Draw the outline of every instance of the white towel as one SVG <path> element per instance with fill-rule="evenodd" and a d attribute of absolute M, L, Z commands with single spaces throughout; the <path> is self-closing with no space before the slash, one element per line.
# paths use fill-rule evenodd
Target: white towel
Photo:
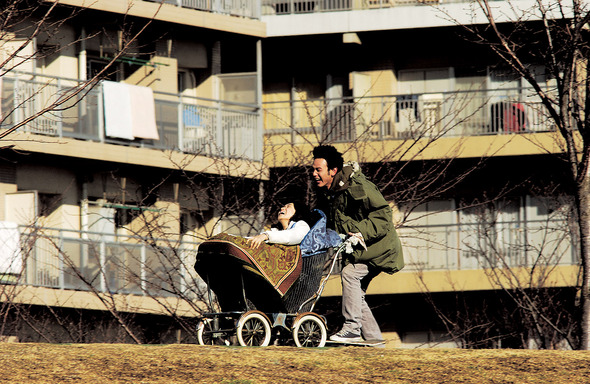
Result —
<path fill-rule="evenodd" d="M 155 106 L 152 88 L 146 87 L 128 85 L 131 99 L 132 131 L 134 137 L 139 138 L 159 140 L 159 136 L 156 125 L 155 110 Z"/>
<path fill-rule="evenodd" d="M 133 130 L 133 126 L 131 110 L 131 98 L 128 85 L 123 83 L 104 81 L 103 84 L 104 116 L 105 122 L 105 135 L 114 138 L 120 138 L 130 140 L 134 140 Z"/>
<path fill-rule="evenodd" d="M 22 273 L 23 265 L 22 257 L 19 243 L 20 235 L 17 224 L 13 222 L 0 221 L 0 274 L 18 274 Z"/>
<path fill-rule="evenodd" d="M 105 121 L 105 133 L 108 137 L 132 140 L 139 138 L 159 140 L 159 135 L 157 130 L 155 114 L 155 106 L 153 92 L 151 88 L 108 81 L 103 81 L 103 88 L 104 111 Z"/>

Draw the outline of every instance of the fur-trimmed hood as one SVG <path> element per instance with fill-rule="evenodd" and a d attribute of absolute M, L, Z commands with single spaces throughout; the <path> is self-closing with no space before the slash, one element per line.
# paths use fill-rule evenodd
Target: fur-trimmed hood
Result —
<path fill-rule="evenodd" d="M 341 171 L 336 174 L 332 183 L 330 190 L 331 193 L 336 193 L 346 189 L 350 186 L 352 178 L 362 173 L 359 164 L 356 162 L 346 162 L 343 166 Z"/>

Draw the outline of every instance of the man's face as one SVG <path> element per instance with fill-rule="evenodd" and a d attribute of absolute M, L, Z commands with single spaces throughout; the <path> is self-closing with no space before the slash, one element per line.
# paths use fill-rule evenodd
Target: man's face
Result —
<path fill-rule="evenodd" d="M 337 172 L 337 168 L 328 169 L 328 165 L 325 159 L 319 158 L 315 158 L 313 164 L 313 176 L 315 180 L 317 187 L 321 188 L 325 187 L 328 189 L 331 187 L 333 179 Z"/>

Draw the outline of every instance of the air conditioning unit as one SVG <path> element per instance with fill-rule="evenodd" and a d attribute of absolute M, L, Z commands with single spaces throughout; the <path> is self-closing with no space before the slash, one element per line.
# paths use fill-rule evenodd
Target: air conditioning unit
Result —
<path fill-rule="evenodd" d="M 410 95 L 401 98 L 396 101 L 396 137 L 405 139 L 408 138 L 415 138 L 426 135 L 433 132 L 440 133 L 440 128 L 442 116 L 442 105 L 444 100 L 444 96 L 441 92 L 434 94 Z"/>
<path fill-rule="evenodd" d="M 424 125 L 424 129 L 430 131 L 434 129 L 438 132 L 440 132 L 440 123 L 442 116 L 442 108 L 441 108 L 444 98 L 443 93 L 439 93 L 435 94 L 425 94 L 420 96 L 419 99 L 418 104 L 421 109 L 421 113 L 422 119 Z"/>

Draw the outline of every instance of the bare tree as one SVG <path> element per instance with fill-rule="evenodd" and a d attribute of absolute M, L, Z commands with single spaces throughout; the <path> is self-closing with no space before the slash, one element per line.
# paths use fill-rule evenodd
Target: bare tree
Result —
<path fill-rule="evenodd" d="M 212 235 L 221 225 L 243 235 L 259 230 L 275 218 L 275 209 L 283 198 L 303 195 L 313 206 L 313 189 L 306 169 L 310 163 L 309 147 L 318 143 L 346 143 L 345 158 L 363 159 L 374 150 L 370 138 L 397 137 L 397 144 L 361 166 L 366 174 L 376 182 L 387 198 L 402 208 L 399 226 L 412 224 L 407 219 L 417 206 L 442 196 L 447 196 L 467 178 L 484 165 L 491 153 L 484 154 L 467 165 L 459 160 L 461 138 L 443 159 L 424 160 L 422 156 L 439 140 L 486 106 L 485 102 L 476 107 L 464 108 L 471 102 L 459 93 L 447 99 L 449 112 L 443 115 L 435 113 L 417 118 L 414 101 L 390 99 L 385 108 L 377 111 L 370 107 L 371 99 L 362 97 L 353 99 L 343 104 L 301 102 L 305 124 L 301 124 L 274 113 L 270 108 L 265 111 L 289 129 L 284 145 L 265 145 L 265 159 L 280 158 L 288 150 L 296 160 L 288 166 L 273 168 L 269 179 L 263 166 L 258 167 L 259 176 L 239 177 L 187 172 L 184 164 L 177 164 L 177 171 L 172 175 L 155 177 L 133 196 L 135 211 L 127 212 L 119 224 L 128 234 L 130 243 L 136 242 L 150 251 L 147 259 L 140 257 L 131 245 L 104 261 L 95 259 L 95 270 L 83 270 L 75 257 L 61 248 L 51 233 L 36 233 L 33 239 L 45 242 L 64 263 L 65 272 L 79 283 L 77 289 L 88 290 L 98 297 L 123 333 L 135 342 L 145 342 L 117 303 L 117 295 L 132 291 L 145 295 L 157 303 L 164 313 L 169 314 L 180 328 L 191 334 L 194 330 L 194 322 L 177 314 L 176 304 L 165 300 L 168 295 L 178 298 L 198 313 L 207 310 L 201 304 L 206 302 L 202 283 L 193 272 L 194 243 L 185 249 L 188 237 L 196 243 Z M 74 87 L 49 106 L 28 117 L 10 130 L 7 134 L 48 112 L 59 110 L 78 97 L 82 97 L 114 64 L 125 50 L 120 50 L 111 60 L 105 69 L 91 79 Z M 391 128 L 391 115 L 407 113 L 408 125 L 403 133 L 383 133 Z M 234 159 L 216 158 L 214 167 L 220 175 L 233 175 Z M 165 186 L 180 184 L 187 189 L 174 197 L 166 197 L 162 191 Z M 473 323 L 460 325 L 463 331 L 485 328 L 490 319 L 475 324 L 473 317 L 465 317 Z M 529 308 L 535 309 L 529 290 L 523 289 L 517 295 L 530 303 Z M 178 205 L 184 216 L 168 211 L 162 201 Z M 93 258 L 100 253 L 96 244 L 90 241 L 85 245 Z M 125 276 L 120 287 L 111 283 L 111 275 Z M 31 325 L 35 324 L 22 306 L 19 312 Z M 70 335 L 75 335 L 71 328 L 76 324 L 63 321 Z M 124 198 L 106 203 L 123 205 L 128 202 Z M 121 196 L 130 195 L 127 187 L 121 185 Z M 126 41 L 130 47 L 137 35 L 132 34 Z M 18 58 L 23 49 L 15 51 L 11 62 Z M 300 150 L 299 143 L 307 144 L 306 151 Z M 189 226 L 185 223 L 187 216 L 193 221 Z M 486 202 L 477 202 L 473 206 L 483 206 Z M 542 315 L 541 311 L 527 311 Z M 146 24 L 136 32 L 145 30 Z"/>
<path fill-rule="evenodd" d="M 10 0 L 0 12 L 0 79 L 8 73 L 19 71 L 24 66 L 31 66 L 34 61 L 59 53 L 71 46 L 92 38 L 97 35 L 82 36 L 75 40 L 67 42 L 66 45 L 51 44 L 59 32 L 59 28 L 84 12 L 86 8 L 72 8 L 68 10 L 60 6 L 59 2 L 53 2 L 48 5 L 30 0 Z M 159 12 L 159 7 L 154 15 L 139 26 L 122 26 L 121 33 L 122 39 L 117 50 L 100 71 L 92 75 L 87 79 L 82 79 L 69 87 L 61 90 L 48 102 L 40 108 L 36 109 L 14 123 L 0 133 L 0 139 L 4 138 L 24 126 L 47 114 L 72 108 L 84 98 L 88 93 L 93 88 L 110 73 L 116 71 L 116 65 L 121 57 L 128 53 Z M 9 109 L 3 108 L 0 117 L 0 125 L 5 125 L 15 111 L 42 93 L 44 88 L 49 87 L 52 81 L 37 87 L 35 92 L 28 94 L 16 105 Z"/>
<path fill-rule="evenodd" d="M 276 219 L 276 209 L 288 198 L 306 199 L 313 206 L 313 193 L 308 172 L 309 154 L 299 156 L 300 162 L 288 168 L 272 170 L 269 178 L 265 167 L 253 162 L 251 166 L 255 174 L 248 176 L 230 176 L 236 160 L 229 158 L 216 158 L 214 167 L 220 175 L 187 172 L 186 165 L 195 156 L 186 154 L 186 161 L 176 164 L 177 171 L 162 175 L 153 174 L 150 180 L 127 180 L 126 185 L 118 184 L 118 189 L 104 206 L 133 206 L 133 211 L 121 211 L 124 217 L 103 216 L 104 220 L 118 220 L 119 234 L 126 233 L 129 245 L 120 244 L 119 249 L 102 257 L 100 239 L 87 241 L 84 245 L 91 268 L 86 268 L 79 262 L 80 256 L 64 249 L 55 239 L 53 232 L 37 231 L 30 239 L 49 248 L 64 265 L 63 273 L 80 289 L 90 292 L 97 297 L 115 321 L 134 343 L 146 342 L 122 311 L 116 296 L 127 293 L 136 293 L 152 300 L 162 313 L 172 318 L 173 324 L 186 334 L 194 336 L 196 330 L 194 318 L 178 315 L 178 306 L 181 302 L 197 315 L 213 308 L 209 306 L 205 284 L 193 270 L 196 246 L 201 241 L 220 231 L 243 235 L 255 233 Z M 406 140 L 408 146 L 419 146 L 417 153 L 421 153 L 429 143 L 434 143 L 444 132 L 438 124 L 436 129 L 423 122 L 412 127 L 414 136 L 424 138 L 425 145 L 420 147 L 414 139 Z M 425 187 L 412 191 L 411 198 L 418 204 L 434 194 L 449 188 L 462 178 L 441 181 L 438 188 Z M 432 172 L 428 177 L 422 172 L 423 183 L 431 183 L 434 176 L 443 174 L 442 170 L 452 161 L 443 161 L 424 166 Z M 388 184 L 402 172 L 394 168 L 379 179 L 385 182 L 381 186 L 393 193 L 400 193 Z M 364 132 L 359 132 L 359 138 L 350 145 L 351 150 L 364 151 Z M 411 149 L 403 147 L 387 154 L 388 159 L 403 158 Z M 352 117 L 333 115 L 335 128 L 340 128 L 340 122 Z M 326 128 L 317 127 L 314 140 L 320 142 Z M 107 176 L 116 184 L 122 177 L 114 173 Z M 378 116 L 376 121 L 363 129 L 370 132 L 382 117 Z M 137 252 L 137 245 L 145 249 L 144 253 Z M 171 195 L 165 192 L 172 186 L 174 191 Z M 64 321 L 65 326 L 70 329 L 72 325 Z M 470 166 L 465 172 L 476 169 Z M 379 167 L 376 173 L 385 171 Z M 454 124 L 449 122 L 447 130 Z M 367 171 L 374 172 L 369 165 Z M 408 159 L 403 166 L 410 164 Z"/>
<path fill-rule="evenodd" d="M 499 58 L 501 62 L 529 83 L 534 95 L 539 99 L 548 121 L 552 123 L 559 134 L 555 141 L 563 151 L 563 158 L 569 167 L 569 180 L 572 186 L 580 252 L 581 263 L 580 300 L 581 315 L 579 321 L 581 332 L 580 349 L 590 349 L 590 220 L 590 182 L 589 175 L 590 143 L 587 136 L 590 131 L 590 114 L 588 64 L 590 45 L 588 30 L 590 14 L 586 1 L 574 0 L 568 2 L 556 1 L 538 1 L 532 9 L 520 10 L 515 1 L 508 10 L 500 10 L 492 1 L 478 0 L 479 9 L 488 21 L 482 25 L 462 25 L 466 33 L 466 38 L 489 48 Z M 545 76 L 539 77 L 538 66 L 544 67 Z M 548 78 L 549 87 L 542 82 Z"/>
<path fill-rule="evenodd" d="M 468 348 L 487 347 L 539 348 L 550 349 L 562 348 L 573 349 L 579 346 L 579 323 L 575 297 L 576 285 L 566 288 L 552 286 L 551 281 L 557 274 L 560 265 L 568 265 L 576 259 L 575 250 L 570 247 L 575 241 L 576 234 L 572 232 L 573 205 L 566 195 L 557 196 L 553 193 L 537 197 L 546 203 L 545 210 L 551 213 L 541 222 L 504 222 L 495 209 L 488 209 L 492 205 L 502 205 L 502 200 L 466 202 L 463 209 L 476 217 L 472 224 L 464 223 L 462 230 L 462 252 L 475 260 L 481 267 L 492 290 L 473 294 L 454 287 L 454 302 L 440 303 L 434 298 L 422 271 L 418 273 L 425 297 L 432 306 L 451 339 L 458 344 Z M 456 287 L 455 282 L 449 281 L 449 285 Z"/>
<path fill-rule="evenodd" d="M 87 9 L 79 7 L 64 7 L 58 2 L 45 3 L 25 0 L 12 0 L 4 3 L 0 12 L 0 80 L 22 76 L 29 78 L 36 62 L 61 53 L 71 47 L 97 37 L 102 32 L 95 32 L 90 35 L 82 35 L 72 40 L 60 39 L 59 35 L 61 28 L 81 16 Z M 0 134 L 0 139 L 5 139 L 21 128 L 34 123 L 47 115 L 58 114 L 72 108 L 82 101 L 95 86 L 108 75 L 117 72 L 121 57 L 131 53 L 139 39 L 150 25 L 159 12 L 159 6 L 150 19 L 139 22 L 125 22 L 120 25 L 120 40 L 115 51 L 105 62 L 101 69 L 87 77 L 76 81 L 69 81 L 56 92 L 48 97 L 44 97 L 54 89 L 56 79 L 40 76 L 33 80 L 45 79 L 30 90 L 26 91 L 3 103 L 0 116 L 0 124 L 3 128 Z M 128 324 L 127 317 L 118 310 L 113 295 L 105 295 L 96 288 L 96 275 L 90 275 L 81 270 L 79 265 L 56 242 L 54 234 L 44 233 L 38 223 L 30 223 L 29 231 L 21 237 L 21 253 L 18 257 L 25 264 L 34 258 L 35 248 L 42 241 L 48 252 L 52 253 L 64 263 L 66 269 L 79 280 L 80 285 L 95 293 L 128 337 L 137 342 L 142 341 Z M 1 295 L 2 299 L 0 334 L 9 323 L 10 316 L 17 316 L 22 320 L 45 341 L 56 341 L 49 334 L 49 328 L 42 324 L 46 319 L 41 318 L 41 324 L 35 317 L 30 307 L 14 301 L 22 290 L 23 276 L 17 272 L 12 276 L 4 275 Z M 58 314 L 59 310 L 48 306 L 47 310 L 66 329 L 72 325 L 72 321 Z M 43 99 L 43 104 L 34 108 L 22 108 L 36 99 Z M 71 336 L 75 333 L 68 329 L 73 341 L 83 339 Z M 16 118 L 15 114 L 24 110 L 26 114 Z M 3 147 L 5 151 L 11 147 Z"/>
<path fill-rule="evenodd" d="M 194 316 L 210 309 L 204 283 L 193 271 L 197 243 L 221 230 L 243 235 L 260 230 L 276 218 L 276 209 L 284 199 L 305 198 L 313 206 L 313 190 L 307 169 L 310 162 L 310 153 L 303 153 L 291 142 L 288 146 L 299 160 L 289 167 L 273 169 L 269 178 L 261 164 L 250 164 L 259 173 L 249 177 L 231 176 L 236 159 L 216 157 L 214 168 L 222 175 L 188 172 L 185 167 L 195 155 L 186 155 L 185 161 L 176 164 L 176 171 L 165 174 L 151 173 L 149 179 L 130 180 L 121 184 L 122 175 L 114 172 L 106 176 L 118 187 L 104 203 L 105 207 L 119 206 L 133 209 L 120 209 L 117 216 L 102 216 L 102 220 L 117 221 L 117 234 L 128 239 L 104 253 L 98 233 L 80 242 L 81 248 L 64 247 L 58 243 L 52 231 L 43 232 L 32 225 L 31 242 L 50 251 L 55 259 L 63 262 L 62 274 L 72 288 L 87 291 L 99 298 L 103 309 L 110 314 L 116 329 L 122 330 L 116 335 L 138 343 L 147 342 L 117 299 L 122 295 L 133 293 L 151 299 L 162 313 L 170 317 L 174 326 L 190 336 L 195 334 Z M 434 161 L 420 160 L 420 156 L 443 135 L 471 116 L 450 114 L 433 119 L 422 118 L 411 126 L 409 137 L 399 142 L 376 162 L 363 164 L 364 171 L 374 179 L 389 199 L 397 204 L 405 203 L 398 226 L 410 225 L 408 218 L 414 208 L 425 202 L 447 194 L 485 162 L 485 156 L 464 167 L 460 173 L 446 171 L 457 162 L 458 147 L 451 149 L 446 159 Z M 361 128 L 356 131 L 357 138 L 349 142 L 345 157 L 361 156 L 370 150 L 366 138 L 384 119 L 384 114 L 379 114 L 367 124 L 360 124 L 360 114 L 349 114 L 356 108 L 363 110 L 360 99 L 354 108 L 344 108 L 342 113 L 349 116 L 331 114 L 330 126 L 312 126 L 311 136 L 300 135 L 310 142 L 325 142 L 327 131 L 342 131 L 342 125 L 355 121 Z M 42 339 L 55 340 L 43 323 L 43 318 L 37 319 L 21 305 L 17 313 Z M 76 324 L 61 312 L 48 309 L 71 337 L 82 338 L 75 329 Z M 269 145 L 266 150 L 269 158 L 281 156 L 281 150 Z M 180 303 L 191 309 L 193 316 L 181 316 L 178 311 Z M 458 96 L 452 102 L 459 107 L 469 99 Z M 77 248 L 84 254 L 74 253 Z M 300 134 L 294 126 L 295 136 Z M 31 246 L 30 259 L 34 255 Z M 311 115 L 309 121 L 316 122 Z"/>

